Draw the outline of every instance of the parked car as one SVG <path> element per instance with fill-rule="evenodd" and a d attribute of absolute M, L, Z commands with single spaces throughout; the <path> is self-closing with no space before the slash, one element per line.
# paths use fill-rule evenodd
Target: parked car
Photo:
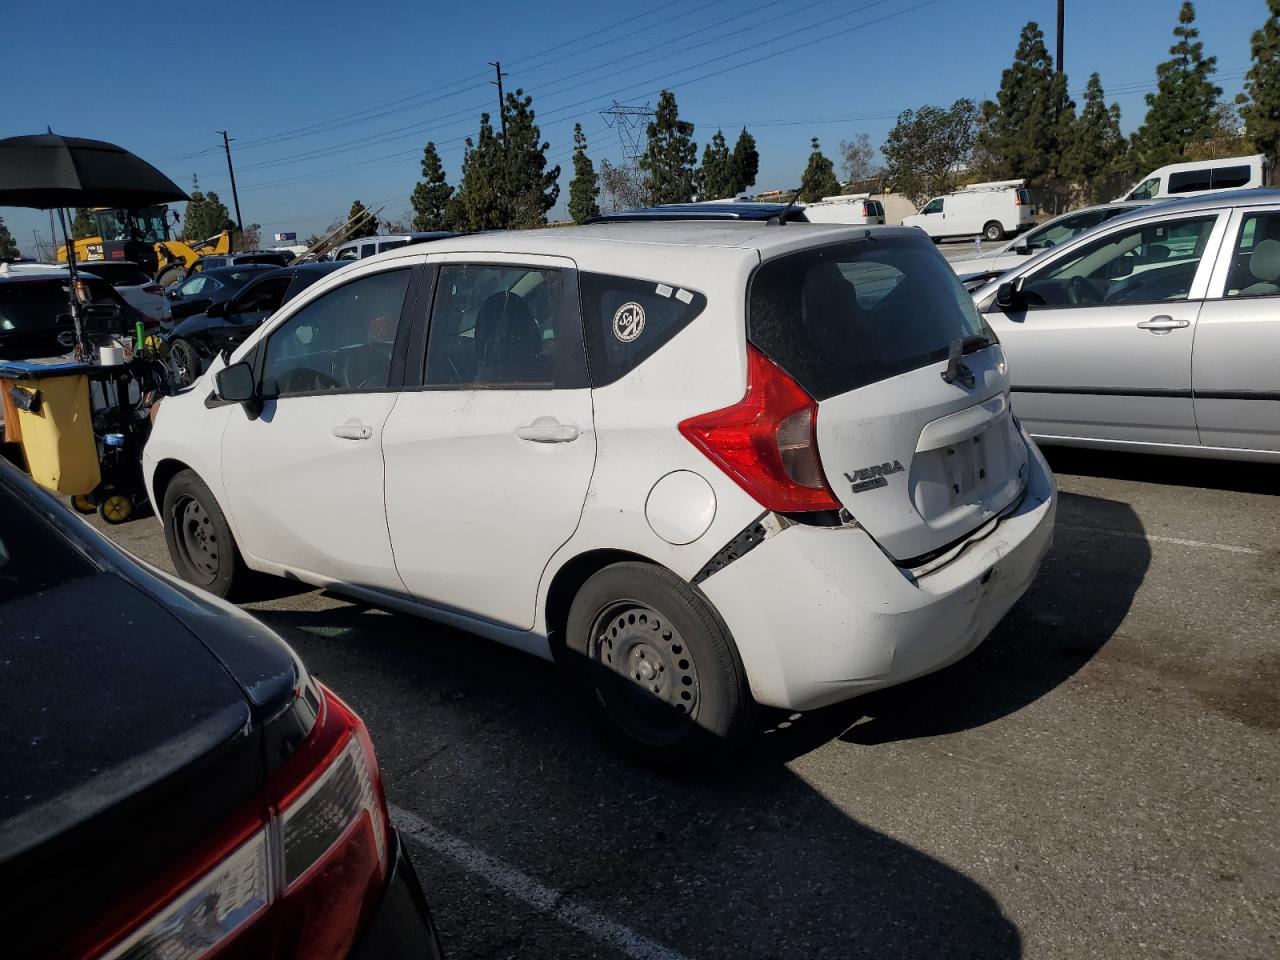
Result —
<path fill-rule="evenodd" d="M 438 947 L 422 890 L 387 811 L 377 761 L 364 722 L 313 676 L 279 637 L 248 614 L 141 563 L 104 538 L 6 462 L 0 459 L 0 636 L 4 637 L 0 811 L 0 883 L 5 891 L 5 954 L 14 957 L 311 957 L 439 957 Z"/>
<path fill-rule="evenodd" d="M 1136 209 L 1152 201 L 1133 201 L 1098 205 L 1069 212 L 1054 218 L 1017 237 L 993 251 L 980 251 L 973 254 L 949 259 L 949 263 L 969 290 L 975 289 L 1008 270 L 1026 262 L 1029 257 L 1062 244 L 1068 240 L 1109 220 Z"/>
<path fill-rule="evenodd" d="M 917 214 L 903 218 L 903 226 L 919 228 L 936 241 L 949 238 L 980 236 L 995 243 L 1008 236 L 1022 232 L 1035 225 L 1036 210 L 1024 180 L 1005 181 L 973 184 L 950 194 L 932 199 Z"/>
<path fill-rule="evenodd" d="M 1056 500 L 1052 475 L 1009 411 L 1005 359 L 942 257 L 918 231 L 891 228 L 794 227 L 725 221 L 629 223 L 479 235 L 397 250 L 322 279 L 286 305 L 191 390 L 161 402 L 143 467 L 177 570 L 218 595 L 231 591 L 249 569 L 283 575 L 444 622 L 570 665 L 612 725 L 638 749 L 681 759 L 742 744 L 756 703 L 805 711 L 936 670 L 972 650 L 1026 590 L 1050 542 Z M 187 536 L 192 528 L 213 531 L 214 546 Z"/>
<path fill-rule="evenodd" d="M 294 258 L 289 251 L 278 251 L 260 250 L 258 251 L 246 251 L 228 254 L 203 256 L 194 261 L 187 273 L 187 277 L 204 271 L 228 267 L 255 264 L 282 267 L 288 265 Z"/>
<path fill-rule="evenodd" d="M 1269 171 L 1269 162 L 1263 154 L 1256 155 L 1177 163 L 1156 169 L 1117 201 L 1151 200 L 1197 196 L 1214 192 L 1262 187 L 1266 185 Z"/>
<path fill-rule="evenodd" d="M 122 299 L 142 315 L 149 327 L 169 317 L 169 308 L 164 289 L 135 263 L 124 261 L 87 261 L 78 265 L 77 273 L 104 280 L 117 290 Z M 10 263 L 9 272 L 14 273 L 44 274 L 53 271 L 69 271 L 65 264 L 40 263 Z"/>
<path fill-rule="evenodd" d="M 70 307 L 70 279 L 66 269 L 53 266 L 0 264 L 0 359 L 14 360 L 61 356 L 69 352 L 75 343 L 73 322 Z M 110 284 L 87 273 L 82 279 L 89 298 L 82 320 L 86 333 L 133 331 L 137 322 L 149 322 L 148 318 L 130 306 Z"/>
<path fill-rule="evenodd" d="M 629 222 L 662 221 L 672 222 L 692 220 L 756 221 L 783 220 L 790 222 L 808 222 L 803 207 L 797 204 L 727 200 L 717 200 L 693 203 L 674 203 L 603 214 L 588 221 L 592 224 Z"/>
<path fill-rule="evenodd" d="M 874 224 L 882 225 L 886 222 L 883 204 L 879 201 L 871 199 L 867 193 L 859 195 L 842 195 L 823 198 L 819 201 L 803 205 L 805 216 L 809 222 L 860 225 Z"/>
<path fill-rule="evenodd" d="M 266 264 L 248 264 L 243 266 L 208 269 L 190 276 L 167 294 L 170 301 L 171 319 L 175 323 L 195 314 L 207 311 L 212 304 L 226 302 L 251 280 L 276 267 Z M 167 332 L 167 326 L 162 328 Z"/>
<path fill-rule="evenodd" d="M 329 260 L 255 272 L 250 280 L 226 300 L 214 300 L 204 312 L 193 314 L 165 328 L 161 336 L 167 341 L 176 384 L 185 387 L 197 379 L 206 363 L 220 352 L 232 350 L 246 339 L 258 325 L 283 304 L 321 278 L 346 265 Z"/>
<path fill-rule="evenodd" d="M 360 259 L 413 243 L 427 242 L 457 236 L 456 232 L 432 231 L 403 234 L 381 235 L 365 237 L 342 244 L 335 249 L 331 259 L 339 261 L 351 261 Z"/>
<path fill-rule="evenodd" d="M 1277 190 L 1252 190 L 1216 194 L 1140 208 L 1048 251 L 974 293 L 975 303 L 1006 349 L 1013 378 L 1014 405 L 1025 426 L 1039 442 L 1233 459 L 1280 460 L 1280 195 Z"/>

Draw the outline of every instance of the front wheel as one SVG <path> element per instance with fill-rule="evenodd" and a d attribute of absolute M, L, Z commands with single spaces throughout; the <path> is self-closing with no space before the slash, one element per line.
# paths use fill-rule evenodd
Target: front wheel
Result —
<path fill-rule="evenodd" d="M 184 339 L 174 339 L 170 344 L 170 362 L 175 384 L 180 388 L 189 386 L 199 378 L 201 371 L 201 362 L 198 352 L 190 342 Z"/>
<path fill-rule="evenodd" d="M 230 596 L 247 580 L 248 574 L 224 514 L 207 486 L 194 471 L 188 469 L 180 472 L 172 479 L 165 491 L 162 516 L 167 546 L 178 575 L 185 580 L 223 598 Z"/>
<path fill-rule="evenodd" d="M 1003 227 L 998 221 L 992 221 L 985 225 L 983 233 L 986 239 L 993 242 L 1003 240 L 1006 234 Z"/>
<path fill-rule="evenodd" d="M 707 601 L 671 572 L 646 563 L 627 562 L 611 565 L 593 575 L 576 594 L 568 619 L 566 645 L 574 667 L 587 687 L 594 707 L 610 729 L 622 736 L 626 745 L 657 762 L 681 764 L 694 760 L 731 757 L 750 734 L 755 709 L 744 670 L 731 636 Z"/>

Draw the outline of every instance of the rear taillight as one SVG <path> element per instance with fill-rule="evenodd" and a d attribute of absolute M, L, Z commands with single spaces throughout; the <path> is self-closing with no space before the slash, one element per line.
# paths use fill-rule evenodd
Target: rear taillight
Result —
<path fill-rule="evenodd" d="M 340 958 L 348 955 L 366 916 L 380 896 L 388 870 L 388 816 L 375 756 L 363 721 L 323 685 L 323 704 L 313 729 L 294 756 L 269 781 L 266 794 L 209 846 L 203 862 L 183 866 L 151 903 L 151 909 L 129 913 L 132 918 L 99 944 L 110 948 L 85 951 L 104 960 L 123 958 L 197 958 L 211 956 L 244 937 L 252 944 L 251 952 L 283 958 Z"/>
<path fill-rule="evenodd" d="M 828 487 L 819 460 L 816 441 L 817 404 L 796 382 L 755 347 L 748 344 L 747 389 L 744 398 L 732 406 L 680 422 L 679 431 L 767 509 L 779 512 L 802 512 L 839 509 L 841 505 Z"/>
<path fill-rule="evenodd" d="M 156 283 L 152 283 L 144 286 L 141 292 L 151 295 L 164 295 L 164 287 Z"/>

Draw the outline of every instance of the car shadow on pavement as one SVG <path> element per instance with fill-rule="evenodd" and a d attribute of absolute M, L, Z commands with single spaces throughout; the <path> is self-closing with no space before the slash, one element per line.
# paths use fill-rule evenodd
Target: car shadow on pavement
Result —
<path fill-rule="evenodd" d="M 1065 447 L 1047 447 L 1042 450 L 1054 473 L 1079 475 L 1140 482 L 1252 493 L 1275 494 L 1280 491 L 1280 464 L 1190 458 Z"/>
<path fill-rule="evenodd" d="M 958 732 L 996 721 L 1047 695 L 1075 674 L 1109 641 L 1125 618 L 1150 565 L 1151 553 L 1141 521 L 1128 505 L 1115 501 L 1063 492 L 1059 496 L 1055 541 L 1030 589 L 985 642 L 966 658 L 935 674 L 820 711 L 787 717 L 774 724 L 765 738 L 773 762 L 801 754 L 837 737 L 848 743 L 868 745 Z"/>
<path fill-rule="evenodd" d="M 316 677 L 329 678 L 369 725 L 391 803 L 428 821 L 433 828 L 513 867 L 561 893 L 555 916 L 579 916 L 579 906 L 688 957 L 813 958 L 1020 958 L 1022 936 L 984 886 L 950 866 L 848 815 L 787 766 L 751 764 L 719 778 L 669 776 L 631 763 L 594 731 L 580 702 L 555 666 L 464 633 L 381 610 L 345 606 L 315 611 L 265 609 L 253 611 L 292 642 Z M 416 842 L 410 843 L 449 957 L 623 957 L 586 933 L 501 892 L 448 856 Z"/>

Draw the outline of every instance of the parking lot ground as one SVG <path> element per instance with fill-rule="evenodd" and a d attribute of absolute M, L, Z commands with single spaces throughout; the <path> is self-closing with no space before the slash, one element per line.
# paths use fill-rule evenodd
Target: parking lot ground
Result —
<path fill-rule="evenodd" d="M 1277 957 L 1280 941 L 1280 468 L 1062 451 L 1051 456 L 1062 492 L 1056 541 L 1033 588 L 979 651 L 946 672 L 836 708 L 796 717 L 771 716 L 748 765 L 727 778 L 675 779 L 635 767 L 593 733 L 552 666 L 459 632 L 310 591 L 289 593 L 248 605 L 294 644 L 313 672 L 336 688 L 369 721 L 389 796 L 427 891 L 450 958 L 892 958 Z M 169 567 L 158 523 L 148 518 L 106 531 L 142 557 Z"/>

